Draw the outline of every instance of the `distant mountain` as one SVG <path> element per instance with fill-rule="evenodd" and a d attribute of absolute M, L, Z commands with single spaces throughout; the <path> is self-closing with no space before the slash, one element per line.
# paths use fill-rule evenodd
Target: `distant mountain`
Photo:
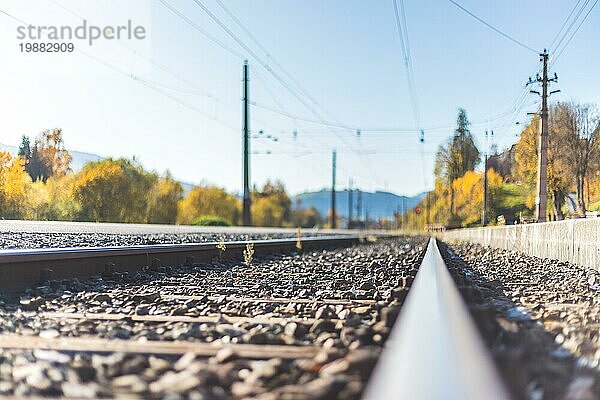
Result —
<path fill-rule="evenodd" d="M 362 204 L 363 214 L 368 213 L 369 219 L 375 219 L 380 217 L 387 218 L 393 217 L 395 212 L 415 207 L 424 197 L 426 193 L 422 193 L 412 197 L 398 195 L 393 193 L 380 191 L 370 192 L 359 191 L 362 198 Z M 326 216 L 330 208 L 331 198 L 331 191 L 326 189 L 316 192 L 309 192 L 296 195 L 293 199 L 295 207 L 307 208 L 313 206 L 317 209 L 322 216 Z M 348 217 L 348 204 L 349 198 L 347 190 L 336 192 L 336 203 L 337 215 L 341 217 Z M 356 217 L 356 209 L 358 197 L 358 192 L 353 192 L 353 216 Z"/>
<path fill-rule="evenodd" d="M 85 164 L 90 162 L 102 160 L 104 157 L 100 156 L 96 154 L 69 150 L 69 153 L 72 157 L 71 166 L 72 170 L 76 172 L 81 170 Z M 18 152 L 18 147 L 14 146 L 6 145 L 0 143 L 0 151 L 5 151 L 9 152 L 15 156 Z"/>

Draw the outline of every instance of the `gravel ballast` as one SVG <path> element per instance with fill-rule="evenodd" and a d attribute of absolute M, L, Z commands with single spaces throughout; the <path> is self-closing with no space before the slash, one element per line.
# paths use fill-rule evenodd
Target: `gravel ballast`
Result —
<path fill-rule="evenodd" d="M 0 232 L 0 249 L 22 249 L 45 248 L 88 247 L 104 247 L 187 243 L 202 243 L 206 242 L 258 240 L 292 238 L 298 237 L 296 233 L 290 233 L 286 232 L 278 233 L 271 232 L 267 233 L 250 232 L 246 233 L 195 233 L 133 234 L 91 233 L 36 233 L 14 232 Z M 323 234 L 316 233 L 309 231 L 303 231 L 300 236 L 323 236 Z"/>
<path fill-rule="evenodd" d="M 23 293 L 20 297 L 0 300 L 0 333 L 25 336 L 83 338 L 93 337 L 114 340 L 154 340 L 178 343 L 211 343 L 223 348 L 214 356 L 204 357 L 185 354 L 176 356 L 86 352 L 80 353 L 41 350 L 3 350 L 0 357 L 0 395 L 34 396 L 176 398 L 218 399 L 235 398 L 284 399 L 354 399 L 359 398 L 423 257 L 426 240 L 419 238 L 402 238 L 336 250 L 311 251 L 300 254 L 263 257 L 247 265 L 220 260 L 191 267 L 153 266 L 132 274 L 110 272 L 85 280 L 52 281 Z M 306 358 L 265 357 L 257 360 L 237 356 L 228 345 L 291 345 L 317 349 L 316 355 Z M 212 322 L 189 322 L 141 321 L 130 318 L 114 321 L 91 318 L 50 318 L 47 313 L 97 313 L 165 317 L 174 316 L 215 318 Z M 280 299 L 276 301 L 254 302 L 248 299 Z"/>
<path fill-rule="evenodd" d="M 555 260 L 543 259 L 505 250 L 486 248 L 478 245 L 454 242 L 449 249 L 442 244 L 442 253 L 490 348 L 506 381 L 517 398 L 537 400 L 550 399 L 591 400 L 600 398 L 600 274 L 595 270 Z"/>

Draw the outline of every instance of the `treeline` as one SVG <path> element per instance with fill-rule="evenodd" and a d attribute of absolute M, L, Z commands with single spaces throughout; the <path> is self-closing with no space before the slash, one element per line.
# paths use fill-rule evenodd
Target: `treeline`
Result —
<path fill-rule="evenodd" d="M 64 144 L 62 132 L 59 128 L 44 131 L 32 142 L 29 137 L 23 136 L 18 155 L 14 156 L 7 152 L 0 152 L 0 219 L 17 219 L 80 221 L 142 223 L 221 225 L 238 225 L 241 221 L 241 202 L 237 197 L 216 186 L 198 186 L 185 193 L 183 187 L 168 173 L 162 175 L 146 170 L 134 160 L 120 159 L 106 159 L 86 164 L 81 171 L 75 173 L 69 168 L 72 159 Z M 263 187 L 252 191 L 252 209 L 254 226 L 296 226 L 311 227 L 321 225 L 322 221 L 317 209 L 293 209 L 290 198 L 281 182 L 267 182 Z"/>
<path fill-rule="evenodd" d="M 550 106 L 548 138 L 548 220 L 558 220 L 570 216 L 583 216 L 588 211 L 600 211 L 600 115 L 595 105 L 570 102 L 560 102 Z M 463 227 L 480 225 L 482 221 L 483 195 L 483 173 L 475 170 L 483 162 L 483 155 L 476 145 L 465 110 L 461 108 L 458 113 L 457 126 L 453 135 L 436 153 L 435 168 L 435 186 L 417 206 L 422 212 L 417 214 L 414 209 L 397 218 L 410 228 L 419 229 L 428 224 L 442 224 L 448 227 Z M 539 118 L 536 114 L 521 132 L 517 143 L 503 153 L 491 155 L 488 165 L 487 174 L 488 182 L 487 219 L 489 224 L 494 224 L 526 222 L 532 219 L 535 205 L 538 150 L 539 142 Z"/>

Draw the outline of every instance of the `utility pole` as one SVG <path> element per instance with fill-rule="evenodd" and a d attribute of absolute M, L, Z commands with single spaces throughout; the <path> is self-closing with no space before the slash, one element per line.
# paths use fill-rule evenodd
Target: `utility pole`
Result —
<path fill-rule="evenodd" d="M 487 198 L 488 182 L 487 178 L 488 162 L 488 131 L 486 130 L 485 134 L 485 138 L 486 146 L 484 154 L 484 159 L 483 182 L 483 195 L 482 216 L 482 226 L 486 227 L 487 221 Z"/>
<path fill-rule="evenodd" d="M 359 226 L 362 218 L 362 193 L 359 187 L 357 190 L 357 198 L 356 213 Z"/>
<path fill-rule="evenodd" d="M 548 157 L 547 153 L 548 147 L 548 110 L 547 99 L 549 95 L 560 91 L 553 91 L 548 94 L 548 82 L 557 82 L 558 78 L 555 72 L 554 78 L 548 78 L 548 54 L 545 48 L 544 52 L 540 54 L 540 60 L 542 63 L 542 78 L 537 74 L 535 80 L 529 79 L 528 85 L 535 83 L 541 83 L 542 89 L 542 93 L 532 90 L 530 92 L 540 95 L 542 100 L 540 114 L 540 131 L 538 143 L 538 157 L 537 170 L 536 193 L 536 213 L 535 217 L 537 222 L 545 222 L 547 217 L 547 167 Z"/>
<path fill-rule="evenodd" d="M 336 226 L 336 194 L 335 190 L 336 184 L 336 150 L 334 149 L 332 153 L 332 178 L 331 201 L 331 213 L 330 228 L 335 230 Z"/>
<path fill-rule="evenodd" d="M 243 67 L 243 122 L 242 120 L 243 126 L 242 128 L 243 132 L 243 226 L 250 226 L 252 222 L 251 217 L 251 204 L 249 176 L 249 148 L 250 144 L 249 137 L 249 108 L 248 87 L 249 83 L 248 74 L 248 61 L 245 59 Z"/>
<path fill-rule="evenodd" d="M 429 225 L 430 223 L 430 212 L 431 204 L 429 192 L 427 192 L 426 197 L 426 225 Z"/>
<path fill-rule="evenodd" d="M 348 192 L 348 229 L 352 228 L 352 224 L 353 204 L 353 195 L 352 184 L 353 186 L 352 178 L 349 179 Z"/>
<path fill-rule="evenodd" d="M 405 220 L 407 217 L 406 212 L 407 214 L 407 209 L 406 198 L 404 195 L 402 198 L 402 216 L 401 223 L 402 221 L 401 227 L 404 228 L 405 228 Z"/>

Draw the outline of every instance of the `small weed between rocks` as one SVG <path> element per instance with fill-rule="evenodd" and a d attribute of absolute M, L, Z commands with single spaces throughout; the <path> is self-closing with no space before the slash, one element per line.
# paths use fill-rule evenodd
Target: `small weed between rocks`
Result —
<path fill-rule="evenodd" d="M 246 244 L 245 250 L 243 252 L 243 257 L 244 261 L 243 261 L 246 266 L 250 266 L 252 262 L 255 251 L 254 249 L 254 245 L 251 241 Z"/>
<path fill-rule="evenodd" d="M 216 247 L 218 251 L 218 256 L 219 260 L 221 260 L 223 255 L 224 254 L 226 250 L 225 237 L 223 236 L 221 236 L 216 246 Z"/>
<path fill-rule="evenodd" d="M 301 239 L 302 235 L 301 231 L 301 227 L 299 227 L 297 228 L 297 232 L 296 239 L 297 239 L 296 243 L 296 247 L 300 252 L 302 249 L 302 243 Z"/>

